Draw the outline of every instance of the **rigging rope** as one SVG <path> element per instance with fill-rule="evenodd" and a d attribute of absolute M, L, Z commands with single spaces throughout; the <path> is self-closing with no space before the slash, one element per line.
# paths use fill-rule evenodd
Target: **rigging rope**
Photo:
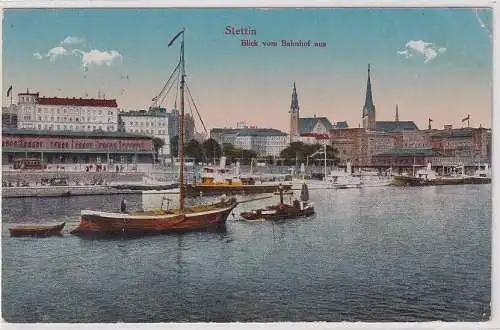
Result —
<path fill-rule="evenodd" d="M 181 62 L 179 61 L 175 68 L 172 72 L 169 78 L 164 86 L 158 95 L 153 99 L 154 101 L 155 102 L 151 105 L 154 107 L 154 106 L 158 106 L 158 104 L 162 104 L 162 102 L 159 103 L 158 100 L 162 95 L 165 91 L 175 73 L 178 71 L 180 71 L 179 69 Z M 162 101 L 163 101 L 165 97 L 164 96 Z"/>
<path fill-rule="evenodd" d="M 208 132 L 199 112 L 197 108 L 193 98 L 190 91 L 189 87 L 186 82 L 186 89 L 191 100 L 193 104 L 199 119 L 205 131 L 205 133 L 209 133 Z"/>
<path fill-rule="evenodd" d="M 160 104 L 164 104 L 164 102 L 166 98 L 168 95 L 168 94 L 174 85 L 174 82 L 172 82 L 172 83 L 166 92 L 165 92 L 163 97 L 160 103 Z M 179 77 L 177 77 L 177 86 L 179 86 L 179 79 L 178 79 Z M 180 75 L 180 70 L 178 70 L 178 76 Z"/>

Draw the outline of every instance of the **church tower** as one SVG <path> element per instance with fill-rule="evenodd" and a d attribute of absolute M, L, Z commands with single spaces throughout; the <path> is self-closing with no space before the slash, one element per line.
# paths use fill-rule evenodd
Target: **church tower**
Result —
<path fill-rule="evenodd" d="M 299 134 L 299 109 L 298 98 L 295 83 L 294 81 L 292 96 L 291 104 L 289 114 L 290 112 L 290 143 L 295 141 L 298 140 Z"/>
<path fill-rule="evenodd" d="M 371 88 L 370 69 L 370 65 L 368 65 L 368 75 L 366 92 L 365 103 L 363 109 L 362 115 L 363 127 L 365 130 L 376 131 L 376 124 L 375 107 L 373 103 L 372 91 Z"/>

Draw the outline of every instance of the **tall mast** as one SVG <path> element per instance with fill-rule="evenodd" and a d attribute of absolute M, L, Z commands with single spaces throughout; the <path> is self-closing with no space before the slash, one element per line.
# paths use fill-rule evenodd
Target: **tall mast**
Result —
<path fill-rule="evenodd" d="M 326 181 L 327 171 L 327 162 L 326 149 L 327 151 L 326 146 L 326 142 L 324 142 L 324 181 Z"/>
<path fill-rule="evenodd" d="M 169 42 L 168 47 L 170 47 L 177 38 L 182 34 L 181 45 L 180 63 L 181 65 L 180 98 L 180 108 L 179 131 L 179 158 L 180 162 L 179 177 L 179 208 L 181 212 L 184 212 L 185 186 L 184 188 L 184 96 L 185 74 L 184 47 L 184 33 L 185 29 L 184 28 Z"/>
<path fill-rule="evenodd" d="M 182 33 L 181 50 L 181 72 L 180 95 L 180 116 L 179 135 L 180 149 L 179 147 L 180 157 L 180 162 L 179 185 L 180 192 L 179 197 L 180 212 L 184 212 L 184 200 L 185 196 L 184 177 L 184 96 L 185 74 L 184 46 L 184 33 Z M 185 30 L 183 28 L 182 32 Z"/>

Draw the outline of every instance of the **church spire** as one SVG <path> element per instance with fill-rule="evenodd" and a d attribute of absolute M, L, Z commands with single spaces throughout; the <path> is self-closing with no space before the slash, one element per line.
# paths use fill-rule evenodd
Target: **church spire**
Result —
<path fill-rule="evenodd" d="M 396 104 L 395 118 L 395 122 L 399 122 L 399 117 L 398 108 L 398 104 Z"/>
<path fill-rule="evenodd" d="M 299 106 L 298 99 L 295 82 L 294 81 L 292 96 L 291 104 L 289 114 L 290 112 L 290 143 L 296 141 L 300 137 L 299 122 L 300 121 L 299 116 Z"/>
<path fill-rule="evenodd" d="M 373 103 L 370 74 L 370 64 L 368 64 L 368 73 L 367 84 L 365 100 L 365 104 L 363 108 L 363 117 L 367 116 L 369 112 L 373 112 L 375 107 Z"/>
<path fill-rule="evenodd" d="M 294 82 L 292 95 L 291 106 L 290 108 L 293 110 L 299 110 L 298 98 L 296 88 L 295 82 Z"/>

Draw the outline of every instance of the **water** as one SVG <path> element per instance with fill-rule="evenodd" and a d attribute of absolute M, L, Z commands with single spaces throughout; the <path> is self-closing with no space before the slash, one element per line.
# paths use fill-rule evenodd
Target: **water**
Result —
<path fill-rule="evenodd" d="M 91 197 L 2 199 L 3 232 L 2 241 L 2 317 L 9 322 L 197 322 L 350 321 L 479 321 L 489 319 L 491 256 L 491 185 L 430 187 L 383 187 L 360 190 L 310 190 L 318 215 L 314 217 L 278 223 L 239 221 L 230 216 L 225 233 L 191 233 L 128 239 L 84 239 L 72 236 L 68 232 L 77 226 L 80 208 L 100 208 L 118 211 L 122 196 L 95 196 Z M 67 221 L 63 237 L 40 238 L 9 238 L 7 228 L 17 223 Z M 271 202 L 265 200 L 241 204 L 235 213 Z M 140 207 L 140 196 L 126 196 L 130 208 Z"/>

